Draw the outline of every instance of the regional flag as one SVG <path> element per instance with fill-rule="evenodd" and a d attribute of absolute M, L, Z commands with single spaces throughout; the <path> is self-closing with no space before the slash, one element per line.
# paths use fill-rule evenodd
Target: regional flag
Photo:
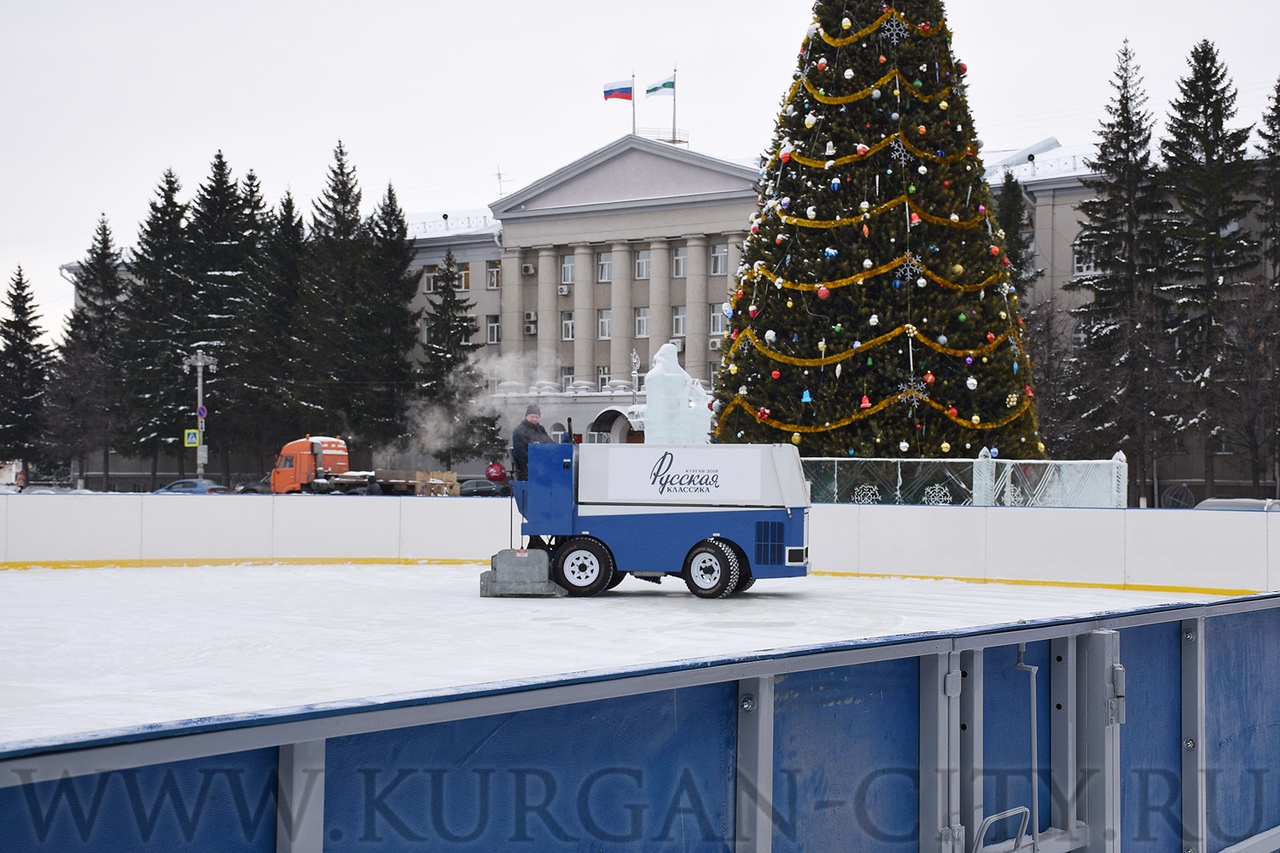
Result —
<path fill-rule="evenodd" d="M 604 88 L 604 100 L 617 99 L 630 101 L 633 100 L 633 80 L 625 80 L 613 83 L 606 84 Z"/>
<path fill-rule="evenodd" d="M 668 95 L 674 97 L 675 93 L 676 78 L 674 74 L 649 86 L 646 90 L 646 97 Z"/>

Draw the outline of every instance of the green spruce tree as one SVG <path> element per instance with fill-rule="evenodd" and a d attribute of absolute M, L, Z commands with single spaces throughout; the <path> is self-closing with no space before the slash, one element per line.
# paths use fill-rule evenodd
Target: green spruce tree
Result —
<path fill-rule="evenodd" d="M 221 151 L 215 153 L 208 178 L 198 188 L 188 214 L 186 268 L 196 304 L 186 348 L 190 351 L 202 351 L 217 362 L 217 371 L 204 371 L 204 404 L 213 415 L 207 422 L 205 443 L 221 454 L 225 478 L 229 476 L 229 450 L 235 438 L 233 431 L 237 411 L 246 407 L 243 391 L 248 355 L 244 348 L 243 318 L 246 314 L 251 246 L 248 242 L 257 227 L 250 222 L 243 196 Z"/>
<path fill-rule="evenodd" d="M 1131 493 L 1153 499 L 1156 448 L 1169 437 L 1172 346 L 1166 330 L 1169 310 L 1162 289 L 1168 257 L 1168 235 L 1171 213 L 1150 155 L 1154 123 L 1134 54 L 1127 41 L 1120 51 L 1112 85 L 1114 94 L 1100 129 L 1096 156 L 1086 162 L 1093 174 L 1082 183 L 1095 194 L 1079 206 L 1083 219 L 1078 249 L 1095 259 L 1096 272 L 1076 278 L 1067 289 L 1088 292 L 1092 299 L 1075 312 L 1082 343 L 1069 365 L 1072 382 L 1066 416 L 1085 431 L 1078 450 L 1087 456 L 1107 458 L 1120 449 L 1128 457 Z"/>
<path fill-rule="evenodd" d="M 1268 265 L 1267 280 L 1272 283 L 1280 282 L 1280 80 L 1278 80 L 1259 132 L 1261 138 L 1259 170 L 1260 208 L 1264 256 Z"/>
<path fill-rule="evenodd" d="M 75 460 L 83 480 L 89 452 L 101 452 L 102 490 L 109 490 L 112 448 L 124 428 L 126 398 L 121 373 L 121 333 L 122 298 L 125 288 L 121 255 L 116 246 L 106 215 L 100 218 L 88 254 L 75 273 L 76 302 L 68 318 L 52 370 L 46 414 L 51 452 L 58 458 Z"/>
<path fill-rule="evenodd" d="M 1005 171 L 995 198 L 995 221 L 1005 236 L 1005 250 L 1010 262 L 1009 271 L 1011 280 L 1021 295 L 1025 296 L 1036 281 L 1043 277 L 1043 270 L 1037 269 L 1035 265 L 1033 226 L 1028 209 L 1024 187 L 1011 171 Z"/>
<path fill-rule="evenodd" d="M 716 382 L 718 442 L 795 442 L 807 456 L 976 457 L 983 448 L 1012 457 L 1042 457 L 1022 323 L 1003 234 L 995 221 L 963 78 L 966 68 L 954 58 L 942 1 L 819 0 L 760 175 L 760 205 L 729 302 L 728 340 Z"/>
<path fill-rule="evenodd" d="M 193 283 L 186 270 L 187 248 L 184 222 L 188 207 L 178 199 L 182 186 L 173 170 L 166 170 L 140 231 L 132 260 L 126 264 L 132 278 L 123 303 L 121 363 L 128 398 L 130 427 L 127 449 L 152 459 L 152 488 L 155 488 L 160 454 L 176 452 L 179 476 L 185 476 L 185 456 L 181 451 L 182 430 L 193 425 L 194 398 L 191 378 L 183 374 L 183 359 L 191 354 L 199 308 Z"/>
<path fill-rule="evenodd" d="M 22 471 L 27 482 L 31 482 L 31 463 L 36 461 L 44 440 L 44 425 L 43 412 L 51 358 L 48 348 L 41 340 L 43 334 L 32 298 L 30 286 L 19 266 L 11 280 L 5 302 L 5 314 L 0 320 L 0 459 L 22 461 Z"/>
<path fill-rule="evenodd" d="M 370 241 L 366 287 L 354 323 L 360 348 L 364 351 L 363 380 L 354 392 L 358 396 L 356 430 L 372 445 L 394 441 L 405 437 L 408 429 L 407 418 L 415 387 L 414 367 L 410 359 L 417 337 L 420 313 L 412 307 L 422 270 L 412 268 L 414 250 L 407 234 L 407 224 L 391 185 L 367 223 Z"/>
<path fill-rule="evenodd" d="M 1230 128 L 1236 113 L 1237 92 L 1214 45 L 1205 39 L 1194 47 L 1188 60 L 1189 75 L 1178 81 L 1179 96 L 1172 102 L 1167 135 L 1161 144 L 1166 185 L 1178 206 L 1176 267 L 1181 279 L 1171 289 L 1181 309 L 1175 332 L 1187 342 L 1179 362 L 1191 390 L 1186 421 L 1203 440 L 1206 496 L 1215 494 L 1215 446 L 1222 429 L 1222 414 L 1228 402 L 1218 381 L 1234 368 L 1228 363 L 1221 319 L 1224 301 L 1239 298 L 1235 292 L 1245 281 L 1245 273 L 1257 263 L 1256 243 L 1242 225 L 1254 206 L 1255 167 L 1248 157 L 1247 145 L 1253 127 Z"/>
<path fill-rule="evenodd" d="M 310 366 L 307 388 L 311 389 L 304 402 L 313 414 L 308 432 L 335 431 L 360 441 L 361 437 L 350 435 L 359 417 L 356 411 L 362 382 L 367 379 L 367 347 L 360 346 L 362 330 L 352 321 L 360 319 L 359 307 L 365 297 L 370 241 L 368 230 L 359 210 L 362 198 L 354 167 L 348 163 L 345 147 L 339 141 L 323 195 L 313 203 L 313 218 L 303 279 L 298 319 L 301 331 L 301 349 Z"/>
<path fill-rule="evenodd" d="M 496 458 L 505 452 L 505 441 L 498 428 L 498 415 L 484 410 L 478 401 L 484 391 L 483 377 L 475 364 L 475 354 L 483 345 L 472 341 L 479 328 L 470 313 L 475 304 L 459 296 L 458 285 L 461 278 L 454 256 L 449 249 L 435 278 L 435 293 L 428 301 L 422 364 L 422 402 L 417 419 L 423 434 L 417 436 L 418 442 L 429 449 L 448 470 L 461 460 Z"/>

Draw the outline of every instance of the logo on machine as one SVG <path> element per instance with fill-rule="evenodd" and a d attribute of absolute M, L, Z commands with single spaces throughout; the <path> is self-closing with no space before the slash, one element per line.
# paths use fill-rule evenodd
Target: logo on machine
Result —
<path fill-rule="evenodd" d="M 710 494 L 720 488 L 720 474 L 717 469 L 701 468 L 689 468 L 673 471 L 675 459 L 673 452 L 667 451 L 657 461 L 650 473 L 651 486 L 656 486 L 659 494 Z"/>

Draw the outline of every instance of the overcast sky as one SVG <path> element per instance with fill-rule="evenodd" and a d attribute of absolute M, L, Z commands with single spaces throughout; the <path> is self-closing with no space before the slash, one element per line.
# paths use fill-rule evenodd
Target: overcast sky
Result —
<path fill-rule="evenodd" d="M 305 211 L 321 191 L 337 140 L 346 145 L 370 210 L 391 183 L 409 215 L 479 209 L 631 131 L 631 106 L 602 98 L 603 84 L 634 76 L 640 89 L 678 70 L 678 126 L 689 132 L 692 150 L 733 160 L 752 159 L 766 147 L 811 14 L 812 0 L 549 0 L 415 0 L 306 0 L 117 0 L 0 2 L 0 286 L 5 293 L 19 264 L 32 284 L 44 329 L 57 334 L 72 303 L 72 287 L 59 276 L 58 265 L 84 258 L 99 216 L 106 214 L 119 245 L 132 245 L 164 169 L 174 169 L 190 199 L 220 149 L 238 177 L 254 169 L 271 205 L 290 189 Z M 1280 75 L 1273 39 L 1280 17 L 1278 0 L 1243 0 L 1221 5 L 1194 0 L 952 0 L 948 4 L 954 51 L 969 67 L 971 107 L 988 151 L 1022 148 L 1052 135 L 1067 145 L 1091 141 L 1108 100 L 1117 51 L 1126 37 L 1133 43 L 1155 115 L 1164 117 L 1192 46 L 1203 37 L 1215 42 L 1240 92 L 1238 125 L 1258 123 Z M 640 127 L 670 127 L 671 99 L 637 99 Z"/>

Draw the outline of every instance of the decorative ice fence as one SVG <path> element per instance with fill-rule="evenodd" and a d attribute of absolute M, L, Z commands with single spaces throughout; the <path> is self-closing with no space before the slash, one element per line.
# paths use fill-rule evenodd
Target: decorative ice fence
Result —
<path fill-rule="evenodd" d="M 813 502 L 865 504 L 1069 507 L 1124 508 L 1127 503 L 1127 460 L 1120 451 L 1110 460 L 1074 461 L 1010 460 L 993 458 L 985 448 L 975 460 L 930 459 L 879 459 L 807 458 L 802 461 L 810 485 Z"/>

